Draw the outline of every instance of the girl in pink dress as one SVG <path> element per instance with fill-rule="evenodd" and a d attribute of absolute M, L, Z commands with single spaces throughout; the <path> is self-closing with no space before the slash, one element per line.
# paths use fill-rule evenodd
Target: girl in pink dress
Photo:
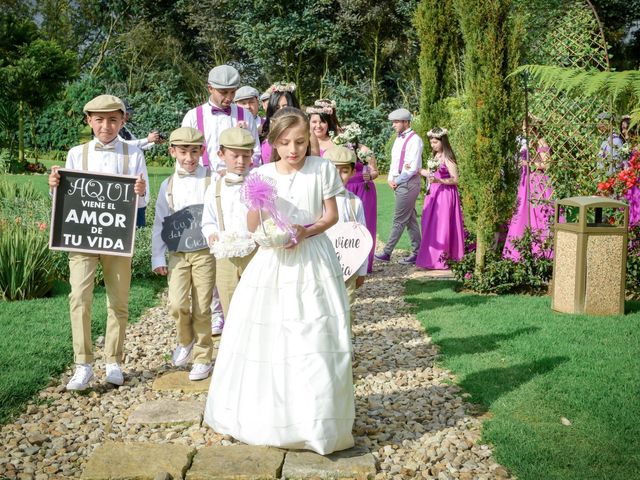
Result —
<path fill-rule="evenodd" d="M 523 236 L 526 228 L 530 228 L 543 242 L 549 235 L 549 223 L 553 213 L 553 206 L 551 202 L 552 189 L 545 171 L 550 155 L 550 148 L 539 132 L 537 126 L 533 124 L 535 120 L 531 120 L 530 127 L 530 144 L 535 150 L 535 154 L 531 156 L 531 150 L 525 142 L 520 152 L 521 158 L 521 175 L 516 204 L 516 209 L 510 223 L 503 251 L 503 257 L 516 261 L 520 260 L 520 254 L 515 247 L 513 242 Z M 535 254 L 549 256 L 551 252 L 543 252 L 538 245 L 534 245 L 533 250 Z"/>
<path fill-rule="evenodd" d="M 296 85 L 292 83 L 274 83 L 267 91 L 270 95 L 265 117 L 260 136 L 261 146 L 261 154 L 262 164 L 270 163 L 272 154 L 272 147 L 267 138 L 271 125 L 271 118 L 277 111 L 286 106 L 300 108 L 299 102 L 295 93 Z"/>
<path fill-rule="evenodd" d="M 427 133 L 434 156 L 432 169 L 421 169 L 420 173 L 429 181 L 429 191 L 425 198 L 421 222 L 422 228 L 422 238 L 416 262 L 417 267 L 442 270 L 448 269 L 447 259 L 460 260 L 464 254 L 464 227 L 460 200 L 457 187 L 458 181 L 458 171 L 456 159 L 449 142 L 446 129 L 436 127 Z"/>

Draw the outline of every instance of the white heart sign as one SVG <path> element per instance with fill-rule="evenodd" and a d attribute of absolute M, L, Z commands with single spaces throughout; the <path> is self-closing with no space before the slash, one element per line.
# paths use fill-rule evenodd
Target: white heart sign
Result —
<path fill-rule="evenodd" d="M 326 232 L 333 245 L 342 268 L 343 274 L 343 278 L 346 280 L 355 274 L 368 257 L 373 245 L 373 240 L 369 231 L 362 225 L 356 222 L 340 222 L 326 231 Z"/>

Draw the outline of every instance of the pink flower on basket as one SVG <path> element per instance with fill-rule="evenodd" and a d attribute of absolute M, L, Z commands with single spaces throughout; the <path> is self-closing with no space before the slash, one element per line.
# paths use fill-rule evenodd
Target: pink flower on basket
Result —
<path fill-rule="evenodd" d="M 260 212 L 265 211 L 269 213 L 275 224 L 282 231 L 289 232 L 294 243 L 296 231 L 291 226 L 281 215 L 276 206 L 277 192 L 277 188 L 275 180 L 269 177 L 263 176 L 256 172 L 251 172 L 246 178 L 240 190 L 240 199 L 249 209 Z"/>
<path fill-rule="evenodd" d="M 472 278 L 472 274 L 470 272 L 466 272 L 464 276 L 465 280 L 470 280 Z"/>

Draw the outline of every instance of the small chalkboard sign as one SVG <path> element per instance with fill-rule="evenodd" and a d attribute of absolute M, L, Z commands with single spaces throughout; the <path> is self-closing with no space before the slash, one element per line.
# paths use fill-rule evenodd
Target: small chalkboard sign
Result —
<path fill-rule="evenodd" d="M 161 233 L 161 237 L 167 246 L 168 250 L 174 252 L 190 252 L 208 248 L 208 244 L 201 231 L 201 224 L 204 204 L 194 204 L 186 207 L 164 218 Z"/>
<path fill-rule="evenodd" d="M 137 210 L 137 196 L 133 188 L 138 177 L 125 175 L 116 175 L 64 169 L 59 169 L 60 183 L 54 192 L 49 247 L 54 250 L 126 256 L 133 256 Z"/>

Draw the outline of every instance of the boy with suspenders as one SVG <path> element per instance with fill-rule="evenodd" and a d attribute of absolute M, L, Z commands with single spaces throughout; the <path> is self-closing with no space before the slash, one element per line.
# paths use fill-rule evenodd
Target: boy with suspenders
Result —
<path fill-rule="evenodd" d="M 204 136 L 197 130 L 186 126 L 172 131 L 169 140 L 169 152 L 176 161 L 175 172 L 161 184 L 157 198 L 152 237 L 152 268 L 155 273 L 168 276 L 169 314 L 177 323 L 177 344 L 172 359 L 175 366 L 185 366 L 193 356 L 193 365 L 189 375 L 190 380 L 204 380 L 210 375 L 213 344 L 211 336 L 210 308 L 215 277 L 216 263 L 201 232 L 201 222 L 205 193 L 211 182 L 209 171 L 198 163 L 204 147 Z M 168 249 L 168 263 L 164 258 Z"/>
<path fill-rule="evenodd" d="M 231 128 L 222 132 L 219 139 L 220 146 L 218 157 L 225 162 L 227 172 L 224 177 L 219 177 L 207 191 L 202 222 L 202 232 L 211 246 L 216 242 L 225 242 L 224 235 L 228 238 L 230 234 L 238 239 L 239 243 L 243 245 L 250 236 L 247 226 L 247 217 L 248 209 L 240 200 L 240 190 L 251 165 L 251 157 L 255 139 L 245 128 Z M 255 249 L 251 251 L 236 251 L 221 258 L 217 258 L 216 283 L 225 317 L 227 316 L 230 302 L 236 287 L 244 270 L 255 253 Z"/>
<path fill-rule="evenodd" d="M 219 137 L 222 131 L 232 127 L 241 126 L 247 129 L 256 140 L 253 150 L 253 165 L 261 165 L 260 157 L 261 151 L 255 120 L 249 111 L 232 103 L 240 82 L 240 75 L 236 69 L 228 65 L 220 65 L 215 67 L 209 72 L 207 88 L 209 93 L 208 102 L 190 110 L 183 119 L 182 126 L 196 128 L 204 134 L 205 146 L 201 160 L 201 164 L 219 176 L 223 176 L 225 172 L 225 165 L 217 155 L 219 148 Z M 217 335 L 221 334 L 224 324 L 222 310 L 217 290 L 213 292 L 212 309 L 212 334 Z"/>
<path fill-rule="evenodd" d="M 338 222 L 357 222 L 366 229 L 366 223 L 363 204 L 360 198 L 350 191 L 345 189 L 336 196 L 339 216 Z M 339 146 L 333 146 L 324 153 L 324 157 L 332 162 L 337 169 L 344 186 L 349 180 L 355 173 L 355 167 L 356 157 L 354 151 L 345 147 Z M 354 274 L 345 281 L 345 285 L 348 293 L 350 308 L 353 309 L 353 305 L 355 298 L 356 289 L 361 287 L 364 283 L 367 272 L 368 258 Z"/>
<path fill-rule="evenodd" d="M 98 261 L 102 264 L 108 303 L 108 313 L 104 348 L 106 368 L 106 381 L 115 385 L 123 385 L 124 379 L 120 365 L 123 359 L 123 348 L 126 325 L 128 320 L 128 302 L 131 274 L 131 257 L 71 252 L 69 258 L 71 292 L 69 298 L 74 353 L 75 373 L 66 386 L 67 390 L 85 390 L 93 377 L 93 357 L 91 333 L 91 309 L 93 298 L 94 279 Z M 140 150 L 119 140 L 118 133 L 124 124 L 125 104 L 118 98 L 111 95 L 100 95 L 86 104 L 83 110 L 95 138 L 86 144 L 73 147 L 68 153 L 65 168 L 95 172 L 139 176 L 134 188 L 138 198 L 138 207 L 146 206 L 148 199 L 147 185 L 148 177 L 143 155 Z M 56 170 L 60 167 L 54 166 L 49 177 L 49 184 L 52 189 L 59 185 L 60 177 Z"/>

